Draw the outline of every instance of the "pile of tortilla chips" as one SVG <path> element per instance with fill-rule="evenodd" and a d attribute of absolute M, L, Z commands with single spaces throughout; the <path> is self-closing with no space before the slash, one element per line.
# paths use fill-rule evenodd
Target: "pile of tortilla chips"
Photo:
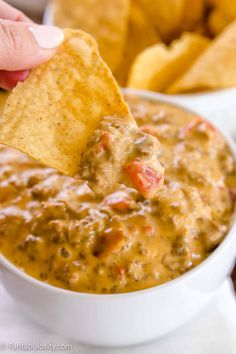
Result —
<path fill-rule="evenodd" d="M 61 27 L 79 28 L 91 34 L 96 40 L 103 58 L 107 62 L 119 84 L 125 86 L 171 93 L 192 92 L 217 89 L 236 86 L 236 66 L 235 56 L 236 48 L 236 7 L 236 0 L 66 0 L 53 0 L 53 22 Z"/>

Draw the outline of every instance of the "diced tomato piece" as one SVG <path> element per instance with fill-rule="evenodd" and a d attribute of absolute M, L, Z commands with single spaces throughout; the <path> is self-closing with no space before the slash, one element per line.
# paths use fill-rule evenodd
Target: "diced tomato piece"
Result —
<path fill-rule="evenodd" d="M 157 138 L 158 139 L 160 139 L 164 137 L 163 135 L 165 135 L 169 129 L 170 127 L 170 125 L 168 124 L 164 124 L 153 126 L 155 125 L 148 124 L 150 125 L 144 125 L 140 127 L 140 130 L 147 134 L 151 135 Z"/>
<path fill-rule="evenodd" d="M 232 203 L 235 203 L 236 201 L 236 188 L 231 188 L 229 191 L 229 193 Z"/>
<path fill-rule="evenodd" d="M 154 126 L 148 125 L 144 125 L 140 127 L 140 130 L 143 131 L 143 132 L 153 136 L 158 137 L 159 133 L 158 135 L 158 130 L 154 128 L 156 127 Z"/>
<path fill-rule="evenodd" d="M 140 194 L 146 198 L 147 198 L 151 199 L 155 194 L 158 189 L 162 184 L 164 180 L 164 175 L 159 172 L 154 171 L 151 167 L 146 166 L 138 161 L 135 161 L 126 166 L 125 171 L 130 181 L 139 192 Z"/>
<path fill-rule="evenodd" d="M 101 258 L 108 256 L 113 253 L 119 252 L 119 251 L 124 244 L 125 240 L 124 233 L 120 230 L 111 230 L 109 229 L 104 232 L 99 238 L 98 243 L 95 248 L 94 253 L 95 256 Z"/>
<path fill-rule="evenodd" d="M 125 267 L 123 266 L 118 265 L 114 265 L 113 270 L 116 277 L 116 278 L 121 279 L 125 276 Z"/>
<path fill-rule="evenodd" d="M 182 139 L 186 138 L 202 121 L 203 120 L 199 117 L 189 123 L 180 130 L 179 137 Z"/>
<path fill-rule="evenodd" d="M 151 224 L 148 224 L 144 226 L 145 234 L 147 234 L 149 236 L 153 236 L 155 231 L 154 228 Z"/>
<path fill-rule="evenodd" d="M 111 209 L 123 211 L 131 209 L 130 208 L 130 204 L 128 200 L 121 200 L 119 201 L 110 203 L 109 205 L 113 208 Z"/>
<path fill-rule="evenodd" d="M 209 122 L 204 120 L 200 123 L 199 123 L 198 127 L 198 131 L 201 132 L 205 133 L 210 138 L 214 138 L 217 132 L 218 132 L 217 129 Z"/>
<path fill-rule="evenodd" d="M 131 209 L 132 200 L 127 197 L 129 196 L 125 193 L 121 192 L 116 192 L 112 194 L 108 196 L 108 197 L 106 200 L 106 204 L 110 206 L 112 209 L 120 211 L 127 211 Z"/>
<path fill-rule="evenodd" d="M 217 129 L 209 122 L 200 117 L 197 117 L 197 118 L 181 129 L 180 134 L 179 133 L 180 138 L 186 138 L 191 132 L 196 131 L 202 132 L 207 134 L 210 138 L 214 137 L 217 132 Z"/>
<path fill-rule="evenodd" d="M 111 134 L 109 134 L 109 133 L 105 131 L 101 136 L 97 146 L 97 153 L 100 153 L 108 148 L 111 141 Z"/>

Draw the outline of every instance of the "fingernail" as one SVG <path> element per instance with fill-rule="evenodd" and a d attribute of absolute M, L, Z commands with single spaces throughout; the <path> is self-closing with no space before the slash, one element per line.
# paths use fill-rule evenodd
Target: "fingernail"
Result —
<path fill-rule="evenodd" d="M 62 30 L 59 28 L 54 26 L 50 26 L 38 25 L 36 26 L 32 26 L 28 27 L 29 31 L 31 32 L 35 39 L 39 47 L 43 49 L 53 49 L 57 47 L 62 43 L 64 38 L 64 34 Z"/>

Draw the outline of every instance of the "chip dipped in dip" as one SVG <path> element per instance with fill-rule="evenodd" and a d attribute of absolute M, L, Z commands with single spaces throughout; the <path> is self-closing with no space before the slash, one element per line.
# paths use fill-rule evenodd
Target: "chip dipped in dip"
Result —
<path fill-rule="evenodd" d="M 165 181 L 152 199 L 145 199 L 137 190 L 122 185 L 113 192 L 103 197 L 97 197 L 84 183 L 45 166 L 21 153 L 2 147 L 0 153 L 0 249 L 3 255 L 23 271 L 39 280 L 55 286 L 79 292 L 96 293 L 116 293 L 129 292 L 147 288 L 170 281 L 191 269 L 207 258 L 224 238 L 230 228 L 235 208 L 236 190 L 236 173 L 235 162 L 224 138 L 210 123 L 194 114 L 175 106 L 160 102 L 155 102 L 132 96 L 127 96 L 126 100 L 141 130 L 158 137 L 161 144 L 157 149 L 159 159 L 165 169 Z M 127 165 L 127 169 L 132 172 L 138 167 L 134 164 L 133 168 Z M 104 137 L 105 147 L 110 140 Z"/>
<path fill-rule="evenodd" d="M 24 82 L 20 82 L 7 99 L 0 123 L 0 142 L 25 153 L 50 167 L 56 168 L 61 172 L 70 176 L 84 179 L 90 183 L 90 187 L 99 195 L 105 195 L 113 190 L 120 183 L 131 185 L 147 198 L 152 198 L 162 183 L 164 170 L 158 160 L 158 148 L 159 144 L 156 138 L 140 131 L 109 68 L 100 55 L 97 44 L 93 38 L 88 34 L 79 30 L 65 29 L 64 34 L 64 41 L 51 60 L 32 70 L 29 76 Z"/>
<path fill-rule="evenodd" d="M 87 150 L 82 157 L 82 161 L 78 177 L 88 181 L 90 186 L 97 195 L 103 196 L 109 192 L 119 183 L 136 188 L 143 197 L 150 199 L 154 197 L 156 192 L 163 183 L 164 177 L 164 169 L 159 162 L 159 157 L 161 148 L 157 139 L 151 135 L 144 132 L 139 129 L 133 124 L 124 124 L 118 118 L 110 117 L 102 120 L 99 127 L 92 136 L 87 146 Z"/>

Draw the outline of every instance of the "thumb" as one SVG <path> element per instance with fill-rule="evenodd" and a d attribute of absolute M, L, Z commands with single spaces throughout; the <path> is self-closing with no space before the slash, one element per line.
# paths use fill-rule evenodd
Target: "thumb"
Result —
<path fill-rule="evenodd" d="M 0 70 L 15 71 L 29 69 L 37 66 L 43 62 L 49 60 L 54 53 L 57 47 L 62 43 L 64 37 L 62 29 L 52 26 L 47 26 L 23 23 L 24 22 L 17 22 L 0 19 Z"/>

